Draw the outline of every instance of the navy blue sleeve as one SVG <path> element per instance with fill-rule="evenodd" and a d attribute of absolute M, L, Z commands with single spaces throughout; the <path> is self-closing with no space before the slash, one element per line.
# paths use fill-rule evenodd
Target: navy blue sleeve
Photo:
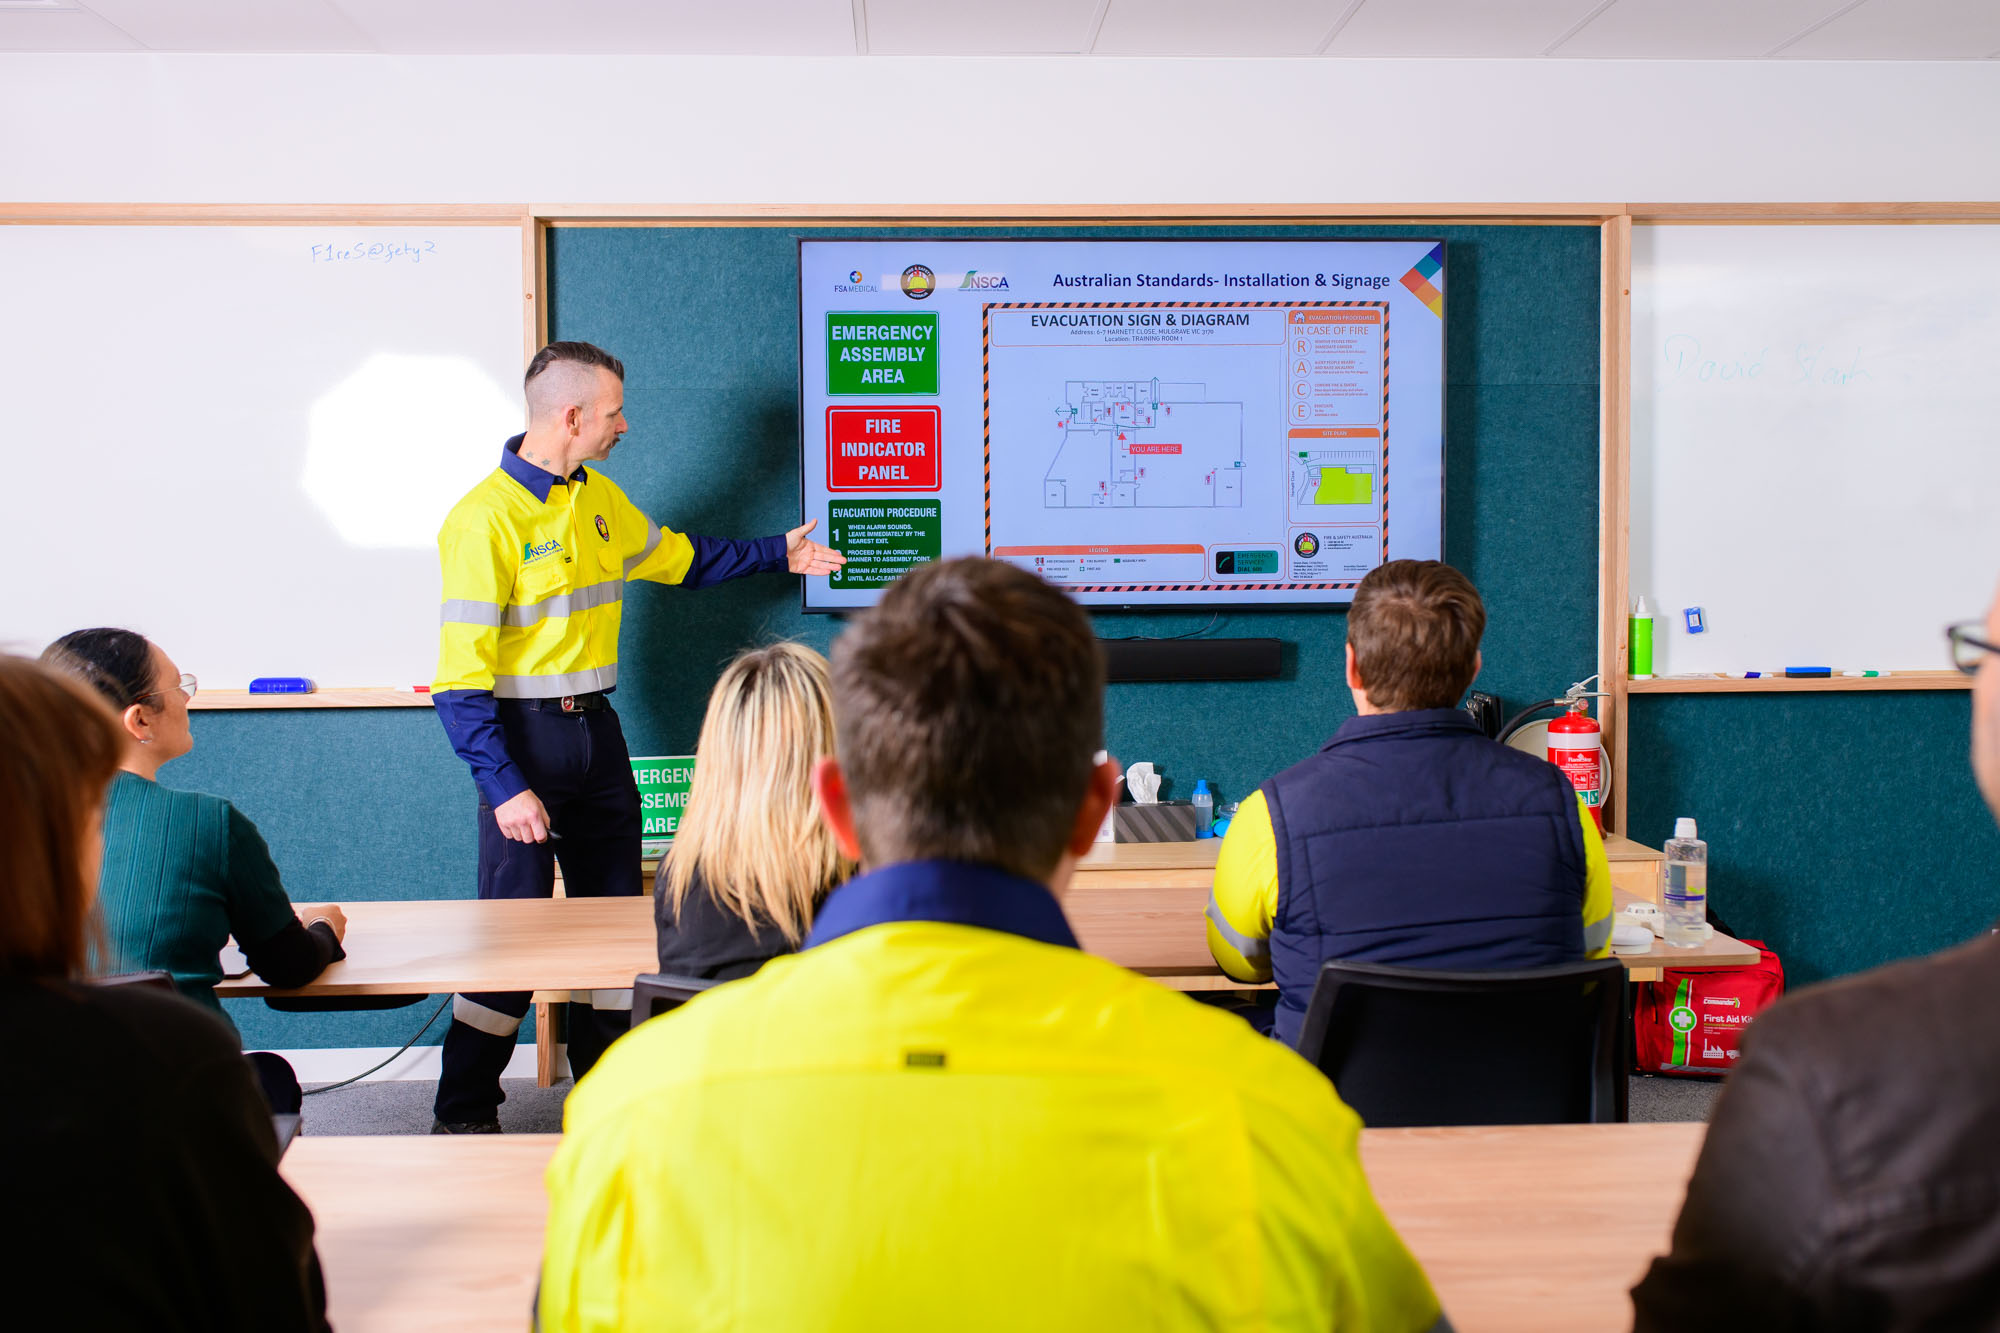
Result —
<path fill-rule="evenodd" d="M 783 534 L 751 540 L 720 539 L 691 534 L 685 534 L 693 549 L 692 560 L 680 583 L 683 587 L 695 588 L 709 586 L 749 574 L 784 571 L 787 567 L 786 539 Z"/>
<path fill-rule="evenodd" d="M 469 766 L 484 799 L 495 808 L 528 788 L 528 783 L 508 753 L 491 690 L 450 690 L 434 692 L 431 700 L 456 754 Z"/>

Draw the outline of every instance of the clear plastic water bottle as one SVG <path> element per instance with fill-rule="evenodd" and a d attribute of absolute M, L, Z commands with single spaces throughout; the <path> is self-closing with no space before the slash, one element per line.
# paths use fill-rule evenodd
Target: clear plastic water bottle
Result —
<path fill-rule="evenodd" d="M 1670 946 L 1697 947 L 1711 936 L 1706 920 L 1706 896 L 1707 844 L 1698 838 L 1695 819 L 1683 817 L 1677 820 L 1674 837 L 1665 843 L 1664 888 L 1665 940 Z"/>
<path fill-rule="evenodd" d="M 1213 825 L 1213 798 L 1205 779 L 1198 779 L 1190 799 L 1196 816 L 1196 838 L 1210 838 L 1214 836 Z"/>

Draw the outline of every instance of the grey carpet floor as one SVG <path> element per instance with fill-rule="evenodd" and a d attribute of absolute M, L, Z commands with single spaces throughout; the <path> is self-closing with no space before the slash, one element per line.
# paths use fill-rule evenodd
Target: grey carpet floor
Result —
<path fill-rule="evenodd" d="M 431 1106 L 435 1085 L 422 1081 L 380 1081 L 357 1084 L 306 1098 L 303 1110 L 303 1131 L 316 1136 L 429 1133 L 433 1120 Z M 1634 1076 L 1630 1084 L 1629 1118 L 1635 1122 L 1706 1121 L 1721 1084 L 1697 1080 Z M 532 1080 L 504 1080 L 505 1101 L 499 1112 L 504 1130 L 511 1133 L 557 1133 L 562 1129 L 562 1103 L 572 1085 L 567 1079 L 550 1088 L 537 1088 Z"/>

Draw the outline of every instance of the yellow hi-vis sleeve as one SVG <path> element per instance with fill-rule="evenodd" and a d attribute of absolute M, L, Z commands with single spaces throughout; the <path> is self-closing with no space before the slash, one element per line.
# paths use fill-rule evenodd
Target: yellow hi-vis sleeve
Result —
<path fill-rule="evenodd" d="M 1587 959 L 1599 959 L 1611 956 L 1614 904 L 1608 858 L 1602 837 L 1583 799 L 1578 796 L 1578 807 L 1587 862 L 1587 879 L 1582 911 L 1585 954 Z"/>
<path fill-rule="evenodd" d="M 1268 940 L 1273 929 L 1279 894 L 1275 838 L 1265 798 L 1259 790 L 1241 803 L 1223 840 L 1207 912 L 1207 940 L 1212 955 L 1225 973 L 1237 981 L 1260 983 L 1271 980 Z"/>
<path fill-rule="evenodd" d="M 611 505 L 623 555 L 623 575 L 626 580 L 642 579 L 671 584 L 679 584 L 686 575 L 694 556 L 693 545 L 686 536 L 657 525 L 614 486 L 611 493 Z"/>
<path fill-rule="evenodd" d="M 485 526 L 448 522 L 439 534 L 442 592 L 440 650 L 434 692 L 457 690 L 491 691 L 494 687 L 504 609 L 511 602 L 516 552 L 511 541 Z"/>

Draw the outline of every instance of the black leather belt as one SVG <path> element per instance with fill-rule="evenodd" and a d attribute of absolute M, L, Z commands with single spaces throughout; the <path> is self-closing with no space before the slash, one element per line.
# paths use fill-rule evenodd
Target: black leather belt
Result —
<path fill-rule="evenodd" d="M 509 700 L 505 701 L 538 711 L 552 711 L 566 713 L 578 713 L 607 710 L 612 706 L 606 692 L 599 692 L 550 698 Z"/>

